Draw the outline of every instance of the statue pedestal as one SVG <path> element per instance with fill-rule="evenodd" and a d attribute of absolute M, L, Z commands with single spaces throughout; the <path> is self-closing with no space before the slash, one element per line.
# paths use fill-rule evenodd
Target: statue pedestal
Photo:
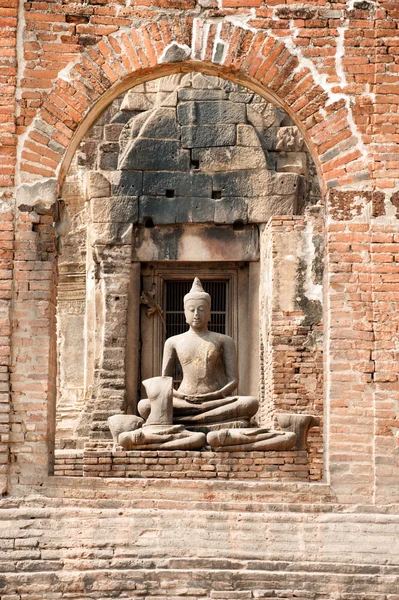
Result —
<path fill-rule="evenodd" d="M 247 480 L 260 482 L 301 482 L 320 481 L 320 476 L 313 476 L 309 465 L 307 452 L 294 450 L 277 452 L 265 451 L 240 452 L 208 451 L 155 451 L 151 450 L 113 451 L 111 441 L 107 449 L 76 451 L 56 451 L 54 475 L 58 476 L 132 479 L 131 478 L 206 480 Z"/>

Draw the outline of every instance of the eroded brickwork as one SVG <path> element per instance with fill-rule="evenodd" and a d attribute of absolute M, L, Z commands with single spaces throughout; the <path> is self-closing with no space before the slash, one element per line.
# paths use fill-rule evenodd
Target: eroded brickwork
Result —
<path fill-rule="evenodd" d="M 30 2 L 0 1 L 0 81 L 2 100 L 0 115 L 1 251 L 0 295 L 1 305 L 0 490 L 12 496 L 1 501 L 1 600 L 132 597 L 243 598 L 312 598 L 316 600 L 397 600 L 397 510 L 387 505 L 398 502 L 398 327 L 397 323 L 398 231 L 398 8 L 396 2 L 281 2 L 277 0 L 138 0 L 130 3 Z M 54 418 L 54 274 L 52 217 L 47 212 L 63 191 L 62 183 L 79 143 L 109 103 L 136 83 L 189 70 L 208 72 L 246 85 L 283 107 L 301 130 L 317 166 L 323 191 L 327 191 L 324 299 L 325 483 L 297 484 L 246 482 L 156 481 L 50 478 Z M 263 335 L 261 349 L 264 357 L 268 347 Z M 11 403 L 7 385 L 11 374 Z"/>
<path fill-rule="evenodd" d="M 261 323 L 264 352 L 261 387 L 264 394 L 261 406 L 261 422 L 268 425 L 276 423 L 276 414 L 283 413 L 311 414 L 320 418 L 320 425 L 310 430 L 308 439 L 311 479 L 320 480 L 323 469 L 323 418 L 324 412 L 323 343 L 323 299 L 322 284 L 323 280 L 324 240 L 323 218 L 320 207 L 312 207 L 305 216 L 285 216 L 272 218 L 263 232 L 264 247 L 261 288 Z"/>

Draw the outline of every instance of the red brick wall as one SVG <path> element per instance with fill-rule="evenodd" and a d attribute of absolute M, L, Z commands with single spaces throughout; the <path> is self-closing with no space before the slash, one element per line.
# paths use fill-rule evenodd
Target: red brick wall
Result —
<path fill-rule="evenodd" d="M 304 242 L 305 230 L 305 221 L 312 226 L 311 238 L 316 236 L 324 240 L 323 219 L 319 213 L 315 218 L 309 214 L 305 216 L 291 216 L 275 217 L 270 220 L 262 236 L 267 258 L 261 270 L 270 281 L 261 292 L 261 323 L 263 354 L 263 361 L 267 358 L 261 378 L 262 401 L 260 410 L 262 425 L 277 424 L 275 415 L 279 413 L 311 414 L 320 420 L 320 425 L 310 429 L 308 436 L 308 448 L 311 480 L 320 480 L 323 476 L 323 404 L 324 388 L 323 365 L 323 334 L 324 328 L 322 302 L 310 302 L 306 296 L 307 274 L 302 272 L 302 266 L 295 253 L 299 253 Z M 292 285 L 292 289 L 287 289 L 287 283 L 284 279 L 284 271 L 288 265 L 282 261 L 288 254 L 291 264 L 295 264 Z M 281 306 L 280 295 L 296 297 L 289 302 L 290 306 Z M 320 260 L 323 251 L 321 247 L 318 251 Z M 316 311 L 312 304 L 318 305 Z M 286 243 L 291 237 L 292 243 Z M 310 267 L 312 261 L 308 258 Z M 266 274 L 270 266 L 270 273 Z"/>
<path fill-rule="evenodd" d="M 13 241 L 14 237 L 12 205 L 17 142 L 15 121 L 16 111 L 17 60 L 16 53 L 18 0 L 3 0 L 0 4 L 0 86 L 1 93 L 0 104 L 0 494 L 4 493 L 7 488 L 7 480 L 9 459 L 8 446 L 9 442 L 10 404 L 9 373 L 11 350 L 10 337 L 11 333 L 10 312 L 12 296 L 12 275 Z"/>
<path fill-rule="evenodd" d="M 397 500 L 398 452 L 397 326 L 395 296 L 398 190 L 398 128 L 399 15 L 396 3 L 354 3 L 355 9 L 321 0 L 308 4 L 270 0 L 223 0 L 218 7 L 212 0 L 141 1 L 132 3 L 26 2 L 19 16 L 19 39 L 23 41 L 16 56 L 17 1 L 7 0 L 0 3 L 1 106 L 0 111 L 0 182 L 3 186 L 2 277 L 0 290 L 6 307 L 0 322 L 4 332 L 0 367 L 5 380 L 9 366 L 13 369 L 13 482 L 18 481 L 20 471 L 26 472 L 27 482 L 40 479 L 48 470 L 49 408 L 53 406 L 51 378 L 54 286 L 50 254 L 42 249 L 49 236 L 48 223 L 35 223 L 35 213 L 20 213 L 17 222 L 13 315 L 15 345 L 10 365 L 7 302 L 11 302 L 10 256 L 12 237 L 10 208 L 14 199 L 13 174 L 17 166 L 18 180 L 29 184 L 52 177 L 62 179 L 74 149 L 88 127 L 111 99 L 141 78 L 180 69 L 179 65 L 158 65 L 168 57 L 166 50 L 174 40 L 187 52 L 186 67 L 220 74 L 252 87 L 282 105 L 301 128 L 319 168 L 322 185 L 328 193 L 326 264 L 329 273 L 327 281 L 325 386 L 327 470 L 336 496 L 341 502 Z M 1 419 L 0 462 L 6 465 L 8 395 L 4 385 Z M 33 190 L 30 203 L 52 201 Z M 36 286 L 36 272 L 43 274 L 42 288 Z M 39 303 L 37 294 L 48 294 Z M 20 151 L 16 153 L 16 132 Z M 32 275 L 24 279 L 24 269 Z"/>

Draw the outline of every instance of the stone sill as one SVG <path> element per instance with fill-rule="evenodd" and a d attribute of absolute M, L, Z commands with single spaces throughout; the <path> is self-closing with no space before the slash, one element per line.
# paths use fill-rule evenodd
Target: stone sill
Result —
<path fill-rule="evenodd" d="M 134 478 L 185 479 L 254 480 L 276 482 L 318 482 L 317 475 L 313 474 L 308 463 L 308 455 L 306 451 L 260 452 L 170 451 L 123 451 L 107 449 L 87 449 L 83 450 L 55 450 L 54 475 L 58 477 Z"/>

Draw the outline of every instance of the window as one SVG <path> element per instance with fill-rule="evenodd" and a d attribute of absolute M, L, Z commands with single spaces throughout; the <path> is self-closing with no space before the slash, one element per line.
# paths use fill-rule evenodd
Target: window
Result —
<path fill-rule="evenodd" d="M 164 261 L 151 263 L 141 263 L 141 290 L 150 294 L 162 311 L 162 317 L 158 311 L 149 311 L 146 304 L 141 305 L 140 329 L 141 350 L 140 355 L 139 382 L 161 374 L 164 342 L 167 338 L 187 331 L 188 327 L 185 321 L 183 301 L 184 296 L 191 288 L 195 276 L 199 277 L 205 290 L 211 295 L 212 301 L 210 330 L 231 336 L 236 343 L 238 355 L 240 380 L 239 390 L 258 395 L 258 343 L 259 331 L 257 327 L 258 301 L 258 263 L 230 262 L 217 263 L 171 262 Z M 176 387 L 181 380 L 181 370 L 177 368 L 174 377 Z M 143 397 L 144 388 L 138 396 Z"/>

